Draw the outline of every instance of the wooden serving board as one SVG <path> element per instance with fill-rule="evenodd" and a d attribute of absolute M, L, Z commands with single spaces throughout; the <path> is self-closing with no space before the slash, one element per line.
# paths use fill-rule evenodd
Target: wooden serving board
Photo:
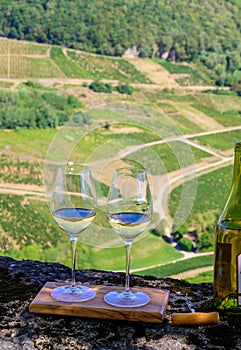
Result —
<path fill-rule="evenodd" d="M 120 290 L 120 287 L 104 286 L 90 286 L 96 290 L 96 295 L 92 300 L 81 302 L 73 302 L 69 303 L 58 301 L 52 298 L 50 294 L 51 290 L 64 283 L 47 282 L 29 306 L 29 311 L 35 313 L 75 316 L 93 318 L 111 319 L 120 320 L 154 322 L 161 323 L 163 320 L 163 316 L 168 302 L 169 292 L 167 291 L 150 288 L 134 288 L 131 290 L 139 290 L 143 291 L 149 295 L 151 300 L 147 305 L 136 308 L 131 308 L 115 307 L 107 304 L 103 299 L 105 294 L 111 291 Z"/>

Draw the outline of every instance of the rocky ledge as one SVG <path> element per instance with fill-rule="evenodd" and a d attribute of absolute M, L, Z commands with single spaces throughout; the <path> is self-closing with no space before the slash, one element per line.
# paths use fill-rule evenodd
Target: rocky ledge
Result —
<path fill-rule="evenodd" d="M 63 281 L 68 279 L 70 272 L 68 268 L 58 264 L 33 261 L 18 261 L 5 257 L 0 257 L 0 350 L 31 350 L 35 349 L 48 350 L 90 350 L 95 349 L 106 350 L 117 349 L 146 350 L 151 349 L 174 350 L 233 349 L 231 350 L 241 349 L 241 325 L 239 317 L 220 315 L 221 323 L 214 325 L 188 326 L 172 326 L 171 317 L 174 312 L 183 312 L 188 311 L 185 302 L 186 294 L 192 301 L 197 311 L 209 312 L 213 310 L 212 295 L 212 283 L 194 285 L 181 280 L 168 278 L 158 279 L 151 277 L 144 277 L 132 276 L 132 285 L 169 290 L 170 294 L 169 301 L 163 323 L 153 323 L 81 318 L 77 317 L 33 314 L 29 312 L 29 305 L 38 292 L 47 281 Z M 124 275 L 120 273 L 114 273 L 102 271 L 85 270 L 77 272 L 77 279 L 85 283 L 100 285 L 123 285 Z"/>

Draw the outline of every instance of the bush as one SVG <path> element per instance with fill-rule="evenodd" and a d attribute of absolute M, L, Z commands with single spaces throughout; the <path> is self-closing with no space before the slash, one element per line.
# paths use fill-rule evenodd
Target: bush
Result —
<path fill-rule="evenodd" d="M 54 93 L 47 92 L 42 94 L 42 97 L 47 104 L 59 110 L 65 110 L 66 106 L 68 103 L 68 97 L 63 95 L 54 94 Z"/>
<path fill-rule="evenodd" d="M 181 238 L 178 243 L 178 245 L 179 249 L 190 252 L 191 251 L 192 251 L 193 244 L 191 240 L 188 238 Z"/>
<path fill-rule="evenodd" d="M 73 108 L 83 108 L 83 104 L 73 95 L 69 95 L 68 98 L 68 104 Z"/>
<path fill-rule="evenodd" d="M 110 126 L 109 122 L 107 120 L 104 125 L 104 128 L 108 130 L 109 130 Z"/>
<path fill-rule="evenodd" d="M 133 91 L 132 87 L 128 84 L 124 84 L 122 85 L 118 85 L 116 89 L 117 89 L 118 92 L 122 94 L 126 94 L 130 95 L 134 92 Z"/>
<path fill-rule="evenodd" d="M 94 81 L 96 82 L 92 82 L 89 86 L 89 88 L 95 92 L 99 92 L 112 93 L 113 89 L 112 85 L 108 83 L 104 83 L 99 81 Z"/>
<path fill-rule="evenodd" d="M 28 87 L 35 89 L 40 89 L 44 87 L 40 84 L 40 83 L 32 81 L 28 81 L 22 84 L 25 85 Z"/>
<path fill-rule="evenodd" d="M 74 125 L 79 125 L 81 126 L 86 125 L 90 125 L 90 120 L 88 116 L 83 114 L 84 113 L 79 112 L 78 113 L 74 115 L 71 121 L 71 124 Z"/>
<path fill-rule="evenodd" d="M 201 251 L 212 251 L 214 249 L 214 245 L 213 232 L 214 231 L 210 230 L 201 234 L 201 235 L 198 239 L 197 245 L 198 244 L 200 252 Z"/>

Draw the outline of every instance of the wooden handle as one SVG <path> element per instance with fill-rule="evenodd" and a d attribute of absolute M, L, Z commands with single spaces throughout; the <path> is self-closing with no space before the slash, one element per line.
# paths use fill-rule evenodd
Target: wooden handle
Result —
<path fill-rule="evenodd" d="M 202 312 L 197 312 L 193 313 L 176 313 L 172 315 L 172 324 L 175 325 L 193 325 L 212 324 L 217 324 L 220 322 L 219 317 L 219 313 L 217 312 L 204 313 Z"/>

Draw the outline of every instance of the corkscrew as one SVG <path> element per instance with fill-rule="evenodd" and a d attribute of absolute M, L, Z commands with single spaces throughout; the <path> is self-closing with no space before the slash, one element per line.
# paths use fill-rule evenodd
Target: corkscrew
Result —
<path fill-rule="evenodd" d="M 172 324 L 175 325 L 193 325 L 212 324 L 218 324 L 220 321 L 218 312 L 196 312 L 196 311 L 192 302 L 190 298 L 189 298 L 186 293 L 186 304 L 188 308 L 191 312 L 187 313 L 174 313 L 172 316 Z"/>

